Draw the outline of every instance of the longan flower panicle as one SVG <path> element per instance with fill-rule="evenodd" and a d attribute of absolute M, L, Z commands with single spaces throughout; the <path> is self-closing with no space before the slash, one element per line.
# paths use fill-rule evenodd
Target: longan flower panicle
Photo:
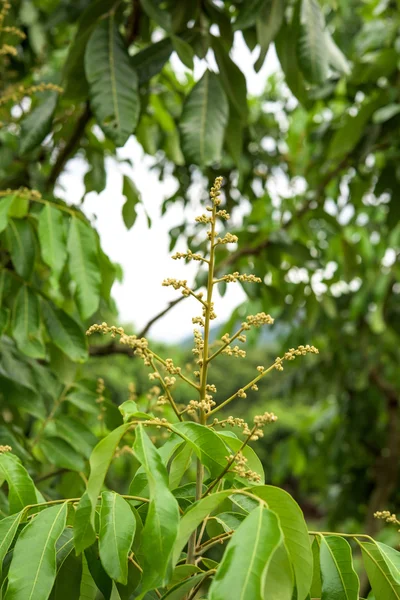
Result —
<path fill-rule="evenodd" d="M 0 454 L 9 453 L 7 452 L 12 452 L 12 447 L 8 445 L 0 445 Z"/>
<path fill-rule="evenodd" d="M 233 460 L 232 466 L 229 470 L 235 473 L 239 476 L 243 478 L 247 479 L 251 482 L 256 483 L 261 483 L 261 476 L 257 473 L 247 468 L 247 464 L 248 460 L 242 452 L 238 452 Z M 228 461 L 232 461 L 233 456 L 227 456 L 226 458 Z"/>
<path fill-rule="evenodd" d="M 396 514 L 392 513 L 391 512 L 386 510 L 387 511 L 376 511 L 373 516 L 377 519 L 381 519 L 390 524 L 394 524 L 398 526 L 400 526 L 400 521 L 397 517 Z M 400 528 L 399 531 L 400 533 Z"/>

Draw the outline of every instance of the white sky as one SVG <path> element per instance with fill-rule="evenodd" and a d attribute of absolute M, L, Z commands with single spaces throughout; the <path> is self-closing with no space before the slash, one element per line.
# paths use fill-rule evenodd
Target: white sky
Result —
<path fill-rule="evenodd" d="M 176 190 L 173 178 L 160 183 L 156 175 L 149 170 L 153 160 L 144 154 L 139 143 L 132 137 L 118 153 L 121 158 L 131 158 L 135 167 L 109 160 L 107 167 L 107 188 L 99 195 L 93 192 L 87 196 L 84 203 L 85 213 L 94 220 L 101 239 L 102 247 L 112 261 L 121 264 L 124 274 L 123 283 L 115 283 L 112 292 L 119 310 L 119 324 L 133 323 L 138 331 L 156 314 L 165 308 L 168 302 L 178 296 L 180 292 L 160 286 L 165 277 L 187 279 L 189 283 L 193 280 L 198 263 L 185 264 L 182 260 L 174 261 L 170 259 L 168 230 L 184 221 L 184 216 L 189 219 L 203 211 L 200 205 L 190 207 L 183 213 L 182 207 L 176 205 L 170 207 L 165 216 L 161 217 L 161 203 Z M 199 312 L 195 299 L 187 298 L 151 328 L 149 335 L 154 339 L 166 341 L 176 341 L 191 334 L 193 327 L 190 319 Z M 257 56 L 257 49 L 251 54 L 240 35 L 236 34 L 232 57 L 246 76 L 248 91 L 252 96 L 263 92 L 267 76 L 279 67 L 273 47 L 271 47 L 262 70 L 256 75 L 252 66 Z M 122 207 L 125 199 L 122 195 L 122 178 L 123 172 L 130 176 L 141 193 L 143 202 L 152 220 L 152 228 L 148 228 L 143 209 L 139 207 L 137 220 L 131 230 L 127 231 L 122 219 Z M 87 167 L 82 160 L 76 159 L 68 163 L 66 172 L 61 176 L 59 193 L 70 203 L 77 203 L 84 194 L 83 177 Z M 229 284 L 224 298 L 215 297 L 217 314 L 222 316 L 213 323 L 223 323 L 234 308 L 244 300 L 245 296 L 239 284 Z M 195 79 L 199 79 L 207 65 L 204 60 L 195 63 Z M 176 72 L 184 72 L 184 67 L 175 54 L 170 58 Z M 184 250 L 184 246 L 177 246 L 175 250 Z M 214 65 L 210 60 L 209 64 L 213 69 Z"/>

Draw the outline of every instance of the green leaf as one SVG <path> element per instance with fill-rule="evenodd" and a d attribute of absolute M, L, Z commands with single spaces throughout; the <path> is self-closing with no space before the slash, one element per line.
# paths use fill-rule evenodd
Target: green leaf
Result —
<path fill-rule="evenodd" d="M 264 468 L 260 460 L 254 450 L 250 446 L 246 445 L 242 452 L 247 460 L 247 468 L 255 472 L 260 475 L 262 485 L 265 481 L 265 477 Z M 219 436 L 230 450 L 234 453 L 239 450 L 243 442 L 232 432 L 226 431 L 221 432 L 217 432 Z"/>
<path fill-rule="evenodd" d="M 227 98 L 217 75 L 207 70 L 191 91 L 185 102 L 180 122 L 182 149 L 187 161 L 193 163 L 204 166 L 220 161 L 224 137 L 225 129 L 228 119 L 229 110 Z"/>
<path fill-rule="evenodd" d="M 91 413 L 97 415 L 99 411 L 98 405 L 96 403 L 97 396 L 95 393 L 88 390 L 78 388 L 76 391 L 70 392 L 66 398 L 66 400 L 83 411 Z"/>
<path fill-rule="evenodd" d="M 74 552 L 69 552 L 59 568 L 58 569 L 55 582 L 49 600 L 64 600 L 67 598 L 75 598 L 80 599 L 80 591 L 82 579 L 82 561 L 81 557 L 76 556 Z"/>
<path fill-rule="evenodd" d="M 321 536 L 320 555 L 320 559 L 322 586 L 322 600 L 330 600 L 335 599 L 342 600 L 358 600 L 359 596 L 359 579 L 353 568 L 351 547 L 346 540 L 338 536 Z"/>
<path fill-rule="evenodd" d="M 189 592 L 205 578 L 206 574 L 201 572 L 200 574 L 196 574 L 184 580 L 177 583 L 173 586 L 163 595 L 161 600 L 184 600 Z"/>
<path fill-rule="evenodd" d="M 43 302 L 42 307 L 42 312 L 49 336 L 53 344 L 61 350 L 74 362 L 83 362 L 88 358 L 86 337 L 78 324 L 68 315 L 64 312 L 48 302 Z"/>
<path fill-rule="evenodd" d="M 22 193 L 23 194 L 19 194 L 18 192 L 14 195 L 14 199 L 8 213 L 9 217 L 14 217 L 19 219 L 24 218 L 28 214 L 30 201 L 28 197 Z"/>
<path fill-rule="evenodd" d="M 21 121 L 20 144 L 20 153 L 25 154 L 38 147 L 43 141 L 47 135 L 51 132 L 52 122 L 58 99 L 58 93 L 52 91 L 45 100 L 40 104 L 25 118 Z"/>
<path fill-rule="evenodd" d="M 150 494 L 150 503 L 144 527 L 142 533 L 142 541 L 140 553 L 143 558 L 143 574 L 140 599 L 149 590 L 165 584 L 169 579 L 171 571 L 171 557 L 178 530 L 179 516 L 178 503 L 168 488 L 168 476 L 159 454 L 140 424 L 139 424 L 136 429 L 136 436 L 133 448 L 136 456 L 141 463 L 147 474 Z"/>
<path fill-rule="evenodd" d="M 328 57 L 329 65 L 341 74 L 346 75 L 350 75 L 350 69 L 349 64 L 345 56 L 335 42 L 328 30 L 326 29 L 324 33 L 325 35 L 325 40 L 326 48 L 328 53 Z"/>
<path fill-rule="evenodd" d="M 82 555 L 82 577 L 80 589 L 80 595 L 79 600 L 96 600 L 98 597 L 99 591 L 94 581 L 89 569 L 85 555 Z"/>
<path fill-rule="evenodd" d="M 387 564 L 378 546 L 374 543 L 361 542 L 360 544 L 365 568 L 376 600 L 400 600 L 400 582 L 395 579 L 391 570 Z"/>
<path fill-rule="evenodd" d="M 256 21 L 257 40 L 260 47 L 260 54 L 254 66 L 256 73 L 262 68 L 270 45 L 278 33 L 282 25 L 285 11 L 285 0 L 271 0 L 264 3 L 260 11 Z"/>
<path fill-rule="evenodd" d="M 44 261 L 52 270 L 56 279 L 59 279 L 67 257 L 66 238 L 64 223 L 64 218 L 60 210 L 46 203 L 39 216 L 38 223 L 38 232 L 41 254 Z"/>
<path fill-rule="evenodd" d="M 277 516 L 270 510 L 260 505 L 248 515 L 233 535 L 228 544 L 220 564 L 214 577 L 209 592 L 209 600 L 225 600 L 233 597 L 242 599 L 249 598 L 253 600 L 262 600 L 264 596 L 264 578 L 269 562 L 282 540 L 282 534 Z"/>
<path fill-rule="evenodd" d="M 327 78 L 328 72 L 328 54 L 326 45 L 325 30 L 325 23 L 322 11 L 317 0 L 301 0 L 300 19 L 300 35 L 298 41 L 298 50 L 299 62 L 303 73 L 306 79 L 312 83 L 324 83 Z"/>
<path fill-rule="evenodd" d="M 239 12 L 233 25 L 234 31 L 242 31 L 254 25 L 261 9 L 265 5 L 265 0 L 246 0 L 246 2 L 242 2 L 239 6 Z"/>
<path fill-rule="evenodd" d="M 269 565 L 265 581 L 265 585 L 264 600 L 274 599 L 275 600 L 292 600 L 293 596 L 294 582 L 294 577 L 293 570 L 287 550 L 284 543 L 281 543 L 273 555 Z"/>
<path fill-rule="evenodd" d="M 95 539 L 95 511 L 98 497 L 102 487 L 109 467 L 117 447 L 130 425 L 126 424 L 119 427 L 114 430 L 98 443 L 94 449 L 90 458 L 90 475 L 88 480 L 87 489 L 80 501 L 77 508 L 75 518 L 75 529 L 74 533 L 75 547 L 78 554 L 91 545 Z"/>
<path fill-rule="evenodd" d="M 193 449 L 196 454 L 201 460 L 204 465 L 208 468 L 212 477 L 217 477 L 227 463 L 226 458 L 227 453 L 225 445 L 217 434 L 207 427 L 198 423 L 190 422 L 181 422 L 176 424 L 172 425 L 171 429 L 180 435 Z"/>
<path fill-rule="evenodd" d="M 304 600 L 308 593 L 311 585 L 313 572 L 313 558 L 308 531 L 301 509 L 291 496 L 285 491 L 279 488 L 265 485 L 267 486 L 258 486 L 251 488 L 251 492 L 255 495 L 263 499 L 274 512 L 278 515 L 284 536 L 284 541 L 294 570 L 298 596 L 298 600 Z"/>
<path fill-rule="evenodd" d="M 169 474 L 169 486 L 171 490 L 173 490 L 178 487 L 183 476 L 191 464 L 193 449 L 189 444 L 183 443 L 178 450 L 171 463 Z"/>
<path fill-rule="evenodd" d="M 71 275 L 72 280 L 76 283 L 76 297 L 80 313 L 83 319 L 87 319 L 97 310 L 100 299 L 100 294 L 101 276 L 98 262 L 96 236 L 94 230 L 80 219 L 73 217 L 71 220 L 68 237 L 69 270 Z"/>
<path fill-rule="evenodd" d="M 389 546 L 383 543 L 379 542 L 375 542 L 379 549 L 381 554 L 390 570 L 396 582 L 400 584 L 400 552 Z"/>
<path fill-rule="evenodd" d="M 45 456 L 48 462 L 57 466 L 60 467 L 79 472 L 84 470 L 85 466 L 84 461 L 80 455 L 71 445 L 61 438 L 48 436 L 49 437 L 43 437 L 38 444 L 38 446 Z"/>
<path fill-rule="evenodd" d="M 194 51 L 191 45 L 180 37 L 176 36 L 171 36 L 172 44 L 173 44 L 173 48 L 177 54 L 182 63 L 189 69 L 193 70 L 194 66 Z"/>
<path fill-rule="evenodd" d="M 58 416 L 54 422 L 49 422 L 45 429 L 45 433 L 51 435 L 55 435 L 63 439 L 67 442 L 77 451 L 82 454 L 85 458 L 89 458 L 94 447 L 98 440 L 87 425 L 77 418 L 68 416 L 63 414 Z"/>
<path fill-rule="evenodd" d="M 32 227 L 28 220 L 24 219 L 10 219 L 8 227 L 6 231 L 7 233 L 8 243 L 12 261 L 16 271 L 24 280 L 29 280 L 32 274 L 34 266 L 35 258 L 36 241 Z"/>
<path fill-rule="evenodd" d="M 136 402 L 132 400 L 129 400 L 122 403 L 118 408 L 121 413 L 123 417 L 124 423 L 128 422 L 132 419 L 148 419 L 152 417 L 152 415 L 141 411 L 139 409 Z"/>
<path fill-rule="evenodd" d="M 148 46 L 134 55 L 131 59 L 131 66 L 135 69 L 140 84 L 146 83 L 155 75 L 159 73 L 164 65 L 168 60 L 173 50 L 171 38 L 168 37 L 161 40 Z"/>
<path fill-rule="evenodd" d="M 393 103 L 382 107 L 376 111 L 373 115 L 372 119 L 374 123 L 379 124 L 383 123 L 389 120 L 395 116 L 400 113 L 400 104 Z"/>
<path fill-rule="evenodd" d="M 171 16 L 169 12 L 164 8 L 160 6 L 160 2 L 156 0 L 140 0 L 140 4 L 142 5 L 143 9 L 147 15 L 161 27 L 167 31 L 170 31 L 171 27 Z"/>
<path fill-rule="evenodd" d="M 45 350 L 40 331 L 40 318 L 39 297 L 27 286 L 22 284 L 16 297 L 13 307 L 12 329 L 14 338 L 20 351 L 32 358 L 43 359 L 45 356 Z"/>
<path fill-rule="evenodd" d="M 128 503 L 119 495 L 114 492 L 103 492 L 101 496 L 99 545 L 100 556 L 104 569 L 112 579 L 123 584 L 127 584 L 128 572 L 128 557 L 135 534 L 136 524 L 135 518 Z"/>
<path fill-rule="evenodd" d="M 292 93 L 303 105 L 307 105 L 307 92 L 304 79 L 299 65 L 298 58 L 297 42 L 299 37 L 299 20 L 298 9 L 295 8 L 295 13 L 292 22 L 289 24 L 284 22 L 281 27 L 275 41 L 275 46 L 279 61 L 285 76 L 285 81 Z"/>
<path fill-rule="evenodd" d="M 98 123 L 106 135 L 118 146 L 123 146 L 135 129 L 139 113 L 139 99 L 136 73 L 132 67 L 131 62 L 113 15 L 111 15 L 96 27 L 87 45 L 85 56 L 85 66 L 86 76 L 89 83 L 89 90 L 92 108 Z"/>
<path fill-rule="evenodd" d="M 126 197 L 126 201 L 123 206 L 122 210 L 122 214 L 125 226 L 128 230 L 132 228 L 137 218 L 136 205 L 141 202 L 141 198 L 140 193 L 136 187 L 134 183 L 128 176 L 124 175 L 123 178 L 123 187 L 122 194 Z"/>
<path fill-rule="evenodd" d="M 84 175 L 85 195 L 93 191 L 99 194 L 103 191 L 106 186 L 106 178 L 105 159 L 104 152 L 95 150 L 89 152 L 87 149 L 86 156 L 90 166 L 89 170 Z"/>
<path fill-rule="evenodd" d="M 23 514 L 23 511 L 17 513 L 5 518 L 0 521 L 0 577 L 1 575 L 2 564 L 5 557 L 17 531 L 19 525 Z"/>
<path fill-rule="evenodd" d="M 341 121 L 340 127 L 336 131 L 329 145 L 327 155 L 328 159 L 339 159 L 354 149 L 359 142 L 365 132 L 366 125 L 374 112 L 382 105 L 383 98 L 380 94 L 365 101 L 360 108 L 355 116 L 346 113 Z M 351 137 L 348 134 L 350 129 L 352 133 Z"/>
<path fill-rule="evenodd" d="M 8 224 L 8 214 L 11 206 L 15 198 L 15 195 L 4 196 L 4 197 L 0 198 L 0 233 L 5 230 Z"/>
<path fill-rule="evenodd" d="M 56 574 L 56 543 L 65 528 L 67 513 L 67 502 L 59 506 L 48 508 L 39 513 L 24 529 L 20 535 L 15 546 L 12 560 L 8 574 L 8 586 L 6 596 L 6 600 L 47 600 L 53 586 Z"/>
<path fill-rule="evenodd" d="M 208 495 L 191 506 L 180 520 L 177 538 L 174 545 L 173 554 L 173 564 L 175 565 L 179 559 L 182 552 L 193 531 L 194 531 L 203 520 L 206 517 L 212 512 L 217 509 L 222 502 L 231 495 L 232 490 L 225 490 L 227 491 L 218 492 Z"/>
<path fill-rule="evenodd" d="M 33 481 L 19 459 L 14 455 L 10 453 L 2 453 L 0 456 L 0 475 L 7 481 L 9 489 L 8 497 L 11 514 L 19 512 L 26 506 L 37 503 L 37 493 Z"/>
<path fill-rule="evenodd" d="M 313 562 L 313 577 L 310 592 L 312 598 L 316 597 L 320 598 L 322 593 L 321 571 L 320 566 L 320 550 L 318 542 L 318 537 L 316 536 L 312 544 Z"/>
<path fill-rule="evenodd" d="M 115 0 L 92 0 L 84 11 L 79 19 L 77 32 L 70 46 L 67 58 L 64 65 L 63 79 L 66 83 L 65 87 L 64 96 L 75 99 L 86 98 L 88 94 L 88 86 L 85 75 L 84 60 L 86 47 L 91 35 L 99 20 L 99 18 L 112 9 Z"/>
<path fill-rule="evenodd" d="M 246 80 L 243 74 L 237 65 L 233 62 L 225 48 L 220 38 L 212 36 L 212 46 L 219 71 L 222 84 L 228 98 L 233 111 L 246 122 L 248 114 L 247 97 L 247 91 Z"/>

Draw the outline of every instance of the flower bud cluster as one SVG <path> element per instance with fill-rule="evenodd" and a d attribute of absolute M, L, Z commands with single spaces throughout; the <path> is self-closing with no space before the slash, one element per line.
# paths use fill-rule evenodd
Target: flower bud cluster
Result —
<path fill-rule="evenodd" d="M 185 253 L 177 252 L 171 257 L 171 258 L 175 260 L 180 259 L 186 259 L 188 262 L 192 260 L 198 261 L 202 261 L 205 260 L 201 255 L 193 253 L 189 248 Z"/>
<path fill-rule="evenodd" d="M 232 234 L 228 231 L 223 238 L 219 237 L 216 238 L 216 244 L 224 245 L 227 244 L 232 243 L 236 243 L 238 242 L 238 238 L 236 235 Z"/>
<path fill-rule="evenodd" d="M 308 345 L 304 346 L 305 345 L 299 345 L 296 349 L 292 348 L 285 353 L 283 357 L 276 357 L 274 364 L 275 369 L 279 371 L 283 371 L 283 367 L 282 362 L 285 360 L 291 361 L 295 360 L 296 356 L 303 356 L 309 353 L 320 354 L 317 348 L 313 346 Z"/>
<path fill-rule="evenodd" d="M 252 482 L 257 483 L 261 483 L 261 476 L 257 473 L 247 468 L 247 458 L 240 451 L 236 456 L 234 460 L 234 465 L 231 471 L 235 472 L 239 476 L 247 479 Z M 230 462 L 233 458 L 229 456 L 225 458 Z"/>
<path fill-rule="evenodd" d="M 241 274 L 238 272 L 233 272 L 235 273 L 225 275 L 221 277 L 218 281 L 224 281 L 228 283 L 240 281 L 241 282 L 247 282 L 260 283 L 262 282 L 261 278 L 258 277 L 252 274 Z"/>
<path fill-rule="evenodd" d="M 7 453 L 12 451 L 12 447 L 8 445 L 0 445 L 0 454 L 2 454 Z"/>
<path fill-rule="evenodd" d="M 191 400 L 188 405 L 187 414 L 195 414 L 198 410 L 202 410 L 206 413 L 209 413 L 216 404 L 213 400 L 211 394 L 206 394 L 205 398 L 199 401 L 197 400 Z"/>
<path fill-rule="evenodd" d="M 249 329 L 250 326 L 259 327 L 265 325 L 271 325 L 274 323 L 274 319 L 270 315 L 265 313 L 266 312 L 262 312 L 255 315 L 251 315 L 247 316 L 247 322 L 241 324 L 244 329 Z"/>
<path fill-rule="evenodd" d="M 225 354 L 229 356 L 233 356 L 239 358 L 239 357 L 243 358 L 246 357 L 246 351 L 242 349 L 238 348 L 240 347 L 236 345 L 232 347 L 229 345 L 220 352 L 223 354 Z"/>
<path fill-rule="evenodd" d="M 390 511 L 378 511 L 373 514 L 375 518 L 384 520 L 388 523 L 393 524 L 400 525 L 400 521 L 397 517 L 395 513 L 391 514 Z"/>
<path fill-rule="evenodd" d="M 176 367 L 174 364 L 172 359 L 171 358 L 167 358 L 165 361 L 165 367 L 167 371 L 171 374 L 177 374 L 181 373 L 181 367 Z"/>

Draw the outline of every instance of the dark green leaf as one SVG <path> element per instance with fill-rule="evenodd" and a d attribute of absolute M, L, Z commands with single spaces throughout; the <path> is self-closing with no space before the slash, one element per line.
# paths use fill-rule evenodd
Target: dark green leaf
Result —
<path fill-rule="evenodd" d="M 233 62 L 220 39 L 212 36 L 212 46 L 220 74 L 221 81 L 231 106 L 236 114 L 245 122 L 248 114 L 247 99 L 247 90 L 245 77 L 237 65 Z"/>
<path fill-rule="evenodd" d="M 90 91 L 91 105 L 98 123 L 108 137 L 114 141 L 117 146 L 123 146 L 135 129 L 139 113 L 139 100 L 137 84 L 137 77 L 122 39 L 113 15 L 99 23 L 94 31 L 87 45 L 85 55 L 85 69 Z"/>
<path fill-rule="evenodd" d="M 0 233 L 6 229 L 8 222 L 8 216 L 10 208 L 14 200 L 15 195 L 4 196 L 4 197 L 0 198 Z"/>
<path fill-rule="evenodd" d="M 173 44 L 173 48 L 177 54 L 182 63 L 189 69 L 193 70 L 194 66 L 194 52 L 192 46 L 186 41 L 180 37 L 176 36 L 171 36 L 172 44 Z"/>
<path fill-rule="evenodd" d="M 324 83 L 327 77 L 328 71 L 328 53 L 326 45 L 325 30 L 325 24 L 323 14 L 317 0 L 301 0 L 300 21 L 300 35 L 298 41 L 298 53 L 300 66 L 306 79 L 312 83 Z"/>
<path fill-rule="evenodd" d="M 264 3 L 260 11 L 256 21 L 257 40 L 260 46 L 260 54 L 254 66 L 257 73 L 262 68 L 270 45 L 278 33 L 282 25 L 285 11 L 285 4 L 286 0 L 271 0 Z"/>
<path fill-rule="evenodd" d="M 150 45 L 136 54 L 131 59 L 131 64 L 134 68 L 137 74 L 140 85 L 148 81 L 155 75 L 160 72 L 165 63 L 167 62 L 173 50 L 171 38 L 167 37 L 160 41 Z"/>
<path fill-rule="evenodd" d="M 13 540 L 16 533 L 21 520 L 22 515 L 22 511 L 0 520 L 0 576 L 3 561 Z"/>
<path fill-rule="evenodd" d="M 141 202 L 140 192 L 139 192 L 134 183 L 128 176 L 124 175 L 123 178 L 123 187 L 122 194 L 126 197 L 126 201 L 123 206 L 122 210 L 122 214 L 125 226 L 128 230 L 132 228 L 137 218 L 136 205 Z"/>
<path fill-rule="evenodd" d="M 307 105 L 307 92 L 303 76 L 299 66 L 298 59 L 297 42 L 299 35 L 299 21 L 298 10 L 295 10 L 295 14 L 292 22 L 288 24 L 284 22 L 275 41 L 275 46 L 279 61 L 285 76 L 286 83 L 293 94 L 303 105 Z"/>
<path fill-rule="evenodd" d="M 178 450 L 171 463 L 169 474 L 169 486 L 172 491 L 177 487 L 178 487 L 183 476 L 191 464 L 193 449 L 189 444 L 183 443 L 181 447 Z"/>
<path fill-rule="evenodd" d="M 28 220 L 24 219 L 10 219 L 8 228 L 7 229 L 8 243 L 13 264 L 17 273 L 26 280 L 29 280 L 32 274 L 35 260 L 36 241 L 32 227 Z"/>
<path fill-rule="evenodd" d="M 226 126 L 228 119 L 229 110 L 227 98 L 217 75 L 207 70 L 191 91 L 185 102 L 180 122 L 182 149 L 187 161 L 203 166 L 211 164 L 220 160 Z"/>
<path fill-rule="evenodd" d="M 63 311 L 56 308 L 48 302 L 43 302 L 43 317 L 52 343 L 65 353 L 73 362 L 84 362 L 87 358 L 87 341 L 83 331 L 77 323 L 68 315 Z"/>
<path fill-rule="evenodd" d="M 45 358 L 45 350 L 41 336 L 40 329 L 40 318 L 39 297 L 27 286 L 22 284 L 15 300 L 13 308 L 13 320 L 12 324 L 13 336 L 20 351 L 32 358 Z"/>
<path fill-rule="evenodd" d="M 204 572 L 200 574 L 196 574 L 187 579 L 184 580 L 177 583 L 173 586 L 162 596 L 162 600 L 184 600 L 189 592 L 204 579 L 205 575 Z"/>
<path fill-rule="evenodd" d="M 45 456 L 48 462 L 57 466 L 71 470 L 74 470 L 79 472 L 84 470 L 85 464 L 81 456 L 71 445 L 61 438 L 48 436 L 49 437 L 43 437 L 38 444 L 38 446 Z"/>
<path fill-rule="evenodd" d="M 227 464 L 226 458 L 227 452 L 225 445 L 216 433 L 207 427 L 198 423 L 190 422 L 182 422 L 173 425 L 172 429 L 187 441 L 201 461 L 210 471 L 211 477 L 216 477 Z"/>
<path fill-rule="evenodd" d="M 161 27 L 167 31 L 170 31 L 171 27 L 171 16 L 167 9 L 161 6 L 159 0 L 140 0 L 141 5 L 148 16 L 153 20 Z"/>
<path fill-rule="evenodd" d="M 51 130 L 52 122 L 58 99 L 58 94 L 55 92 L 51 92 L 45 100 L 40 104 L 21 122 L 20 145 L 20 153 L 25 154 L 38 147 L 49 133 Z"/>

